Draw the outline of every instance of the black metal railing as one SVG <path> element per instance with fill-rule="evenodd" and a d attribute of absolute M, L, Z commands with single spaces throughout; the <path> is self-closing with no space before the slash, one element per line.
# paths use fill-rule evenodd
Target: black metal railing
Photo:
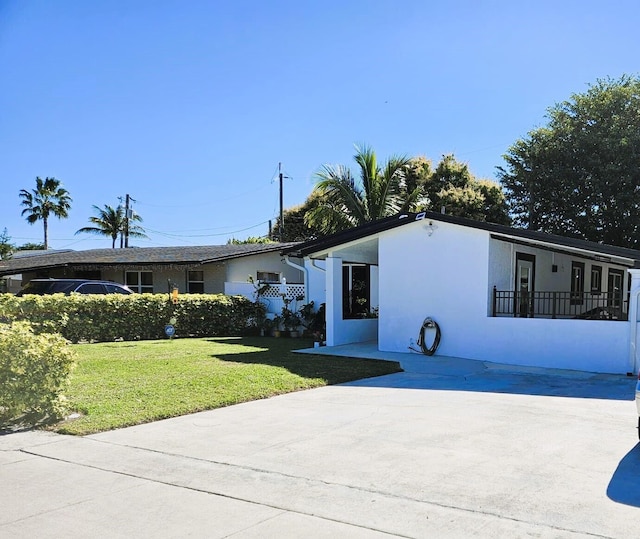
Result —
<path fill-rule="evenodd" d="M 627 301 L 622 299 L 621 294 L 583 292 L 579 293 L 563 291 L 520 292 L 516 291 L 499 291 L 494 286 L 492 301 L 492 316 L 530 317 L 547 318 L 567 318 L 601 320 L 627 320 Z"/>

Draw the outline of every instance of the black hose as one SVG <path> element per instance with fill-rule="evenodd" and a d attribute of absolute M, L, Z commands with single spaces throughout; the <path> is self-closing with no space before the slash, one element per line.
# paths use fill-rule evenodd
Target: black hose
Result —
<path fill-rule="evenodd" d="M 423 321 L 422 327 L 421 326 L 417 343 L 422 353 L 426 355 L 431 356 L 435 353 L 439 345 L 441 337 L 441 331 L 439 325 L 432 318 L 428 317 Z M 435 327 L 435 337 L 433 342 L 431 346 L 427 347 L 425 340 L 425 329 L 431 329 Z"/>

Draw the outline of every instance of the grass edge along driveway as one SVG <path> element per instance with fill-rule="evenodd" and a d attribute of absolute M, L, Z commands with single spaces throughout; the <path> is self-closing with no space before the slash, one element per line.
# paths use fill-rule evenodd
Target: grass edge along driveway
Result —
<path fill-rule="evenodd" d="M 50 428 L 58 433 L 84 435 L 231 405 L 295 391 L 399 372 L 401 368 L 397 362 L 302 354 L 294 354 L 292 350 L 310 347 L 313 343 L 305 339 L 279 339 L 264 337 L 230 337 L 85 344 L 73 345 L 78 357 L 77 366 L 72 375 L 69 389 L 65 392 L 72 412 L 79 417 L 61 422 Z"/>

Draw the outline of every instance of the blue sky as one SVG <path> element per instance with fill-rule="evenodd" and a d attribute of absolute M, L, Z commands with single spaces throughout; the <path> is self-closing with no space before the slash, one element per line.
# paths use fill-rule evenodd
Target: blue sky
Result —
<path fill-rule="evenodd" d="M 224 244 L 228 238 L 266 235 L 269 220 L 278 216 L 278 162 L 284 167 L 284 207 L 301 204 L 313 188 L 315 172 L 324 164 L 353 164 L 354 144 L 370 144 L 382 160 L 394 154 L 424 155 L 435 161 L 448 152 L 465 162 L 476 176 L 495 179 L 495 170 L 511 143 L 543 123 L 546 108 L 588 88 L 597 78 L 640 73 L 639 18 L 638 1 L 490 1 L 364 0 L 282 1 L 275 0 L 143 1 L 0 0 L 0 232 L 5 226 L 14 243 L 41 242 L 42 224 L 29 225 L 21 214 L 18 191 L 35 187 L 35 176 L 59 178 L 74 200 L 68 220 L 50 220 L 50 247 L 80 249 L 110 247 L 110 239 L 75 233 L 94 213 L 91 205 L 113 205 L 129 193 L 151 239 L 131 241 L 136 246 Z"/>

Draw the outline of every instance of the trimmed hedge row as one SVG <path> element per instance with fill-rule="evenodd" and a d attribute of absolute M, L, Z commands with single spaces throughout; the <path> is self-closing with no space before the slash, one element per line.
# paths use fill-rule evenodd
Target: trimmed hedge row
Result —
<path fill-rule="evenodd" d="M 264 307 L 241 296 L 234 296 L 203 294 L 183 294 L 175 306 L 164 294 L 102 295 L 86 295 L 74 294 L 67 296 L 58 294 L 42 296 L 31 295 L 18 297 L 8 294 L 0 294 L 0 322 L 23 320 L 30 322 L 36 333 L 58 333 L 72 342 L 86 341 L 91 342 L 121 340 L 138 340 L 165 338 L 164 327 L 173 316 L 176 320 L 176 336 L 199 336 L 242 335 L 249 327 L 256 327 L 259 320 L 264 317 Z"/>

